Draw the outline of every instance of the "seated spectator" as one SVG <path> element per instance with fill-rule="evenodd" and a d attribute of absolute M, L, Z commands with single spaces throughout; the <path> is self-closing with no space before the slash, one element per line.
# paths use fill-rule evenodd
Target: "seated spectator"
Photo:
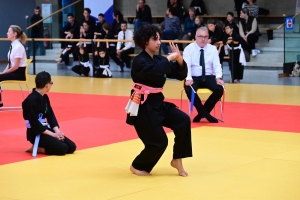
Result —
<path fill-rule="evenodd" d="M 106 48 L 103 47 L 98 49 L 99 54 L 95 57 L 98 59 L 98 62 L 96 62 L 100 64 L 96 65 L 95 64 L 94 73 L 94 77 L 101 78 L 111 78 L 112 76 L 112 74 L 109 68 L 109 44 L 110 43 L 106 42 Z"/>
<path fill-rule="evenodd" d="M 259 7 L 256 3 L 255 5 L 256 0 L 247 0 L 247 4 L 245 4 L 244 8 L 247 8 L 249 11 L 249 16 L 251 16 L 257 19 L 258 18 L 259 8 Z"/>
<path fill-rule="evenodd" d="M 181 25 L 180 21 L 178 17 L 173 15 L 173 8 L 171 7 L 167 9 L 167 15 L 165 18 L 165 29 L 162 33 L 162 39 L 165 40 L 173 40 L 178 39 L 178 37 L 182 36 L 183 31 L 182 33 Z M 165 54 L 168 54 L 169 52 L 168 48 L 166 43 L 162 43 L 161 46 Z"/>
<path fill-rule="evenodd" d="M 237 25 L 233 20 L 234 20 L 234 16 L 233 12 L 229 12 L 228 11 L 227 16 L 225 23 L 225 27 L 230 24 L 234 25 L 233 26 L 233 31 L 238 34 L 239 34 L 239 29 Z"/>
<path fill-rule="evenodd" d="M 78 58 L 76 46 L 76 42 L 64 42 L 65 44 L 65 49 L 63 49 L 62 54 L 61 52 L 60 58 L 54 60 L 58 63 L 64 62 L 67 67 L 70 68 L 71 68 L 69 58 L 69 54 L 73 54 L 74 61 L 78 61 Z M 76 32 L 72 29 L 70 30 L 69 30 L 67 35 L 66 38 L 69 39 L 73 39 L 74 37 L 74 32 Z"/>
<path fill-rule="evenodd" d="M 173 15 L 178 17 L 181 20 L 179 21 L 183 21 L 184 17 L 184 8 L 178 0 L 168 0 L 167 4 L 167 8 L 173 8 L 174 15 L 173 13 Z M 162 21 L 159 26 L 160 30 L 162 30 L 162 32 L 165 28 L 164 21 Z"/>
<path fill-rule="evenodd" d="M 209 19 L 207 22 L 207 26 L 209 30 L 209 36 L 208 43 L 213 45 L 218 42 L 221 41 L 222 41 L 223 37 L 223 31 L 222 27 L 221 27 L 217 25 L 216 24 L 215 20 L 213 19 Z"/>
<path fill-rule="evenodd" d="M 185 82 L 184 88 L 189 100 L 191 101 L 191 94 L 192 88 L 196 91 L 200 88 L 209 88 L 213 92 L 205 102 L 204 105 L 201 100 L 197 94 L 195 94 L 194 99 L 194 106 L 198 112 L 197 116 L 193 120 L 193 122 L 200 122 L 201 118 L 206 118 L 209 122 L 214 123 L 218 123 L 218 119 L 210 115 L 210 113 L 223 94 L 223 88 L 224 82 L 222 79 L 222 70 L 219 59 L 218 53 L 215 47 L 208 43 L 209 34 L 206 27 L 202 27 L 197 30 L 196 35 L 196 40 L 185 48 L 183 54 L 184 61 L 187 63 L 188 73 Z"/>
<path fill-rule="evenodd" d="M 140 26 L 148 24 L 152 24 L 152 19 L 151 8 L 147 5 L 146 4 L 145 0 L 139 0 L 139 2 L 136 8 L 136 17 L 134 21 L 134 31 L 136 31 Z"/>
<path fill-rule="evenodd" d="M 194 22 L 196 14 L 195 9 L 194 7 L 190 7 L 189 10 L 189 16 L 186 17 L 184 23 L 184 31 L 183 29 L 184 34 L 182 38 L 182 40 L 189 40 L 193 39 L 191 37 L 191 32 L 193 29 L 195 25 L 195 20 Z M 184 43 L 184 47 L 186 46 Z"/>
<path fill-rule="evenodd" d="M 225 27 L 225 32 L 223 42 L 226 46 L 225 48 L 227 53 L 225 54 L 232 56 L 232 50 L 233 52 L 233 62 L 232 64 L 232 59 L 229 59 L 228 64 L 229 62 L 229 67 L 231 74 L 231 78 L 230 83 L 234 83 L 236 80 L 236 83 L 240 83 L 240 80 L 244 79 L 243 78 L 244 66 L 246 63 L 244 53 L 242 47 L 241 49 L 241 44 L 234 44 L 233 43 L 234 49 L 232 49 L 232 45 L 233 41 L 241 43 L 240 42 L 242 39 L 238 33 L 234 32 L 234 25 L 232 24 L 227 24 Z M 229 52 L 227 51 L 230 50 Z"/>
<path fill-rule="evenodd" d="M 47 94 L 50 90 L 53 84 L 51 76 L 48 72 L 42 71 L 36 75 L 35 80 L 35 84 L 36 86 L 28 96 L 22 103 L 23 117 L 26 122 L 27 130 L 27 140 L 33 145 L 35 141 L 37 135 L 40 135 L 37 152 L 49 155 L 60 155 L 71 154 L 75 152 L 76 148 L 76 144 L 72 141 L 59 129 L 59 125 L 56 118 L 53 110 L 51 106 L 50 100 Z M 33 146 L 26 151 L 31 153 L 33 150 Z"/>
<path fill-rule="evenodd" d="M 259 33 L 256 18 L 249 16 L 249 10 L 245 8 L 244 7 L 241 11 L 240 16 L 241 18 L 239 22 L 239 33 L 243 40 L 241 40 L 241 44 L 244 50 L 248 51 L 252 56 L 256 56 L 257 52 L 255 49 L 255 44 L 258 40 L 258 35 Z"/>
<path fill-rule="evenodd" d="M 197 15 L 207 15 L 207 13 L 205 5 L 203 1 L 201 0 L 192 0 L 190 6 L 190 7 L 194 7 L 195 9 L 196 16 Z"/>
<path fill-rule="evenodd" d="M 124 21 L 123 15 L 120 11 L 116 11 L 113 13 L 113 17 L 112 30 L 111 30 L 114 34 L 114 35 L 115 40 L 118 36 L 118 34 L 121 30 L 121 22 Z"/>
<path fill-rule="evenodd" d="M 217 22 L 216 20 L 216 26 L 218 26 L 222 28 L 224 34 L 225 25 L 223 21 L 222 20 L 218 20 Z"/>
<path fill-rule="evenodd" d="M 76 21 L 73 14 L 71 13 L 70 12 L 67 16 L 68 20 L 68 23 L 62 28 L 61 37 L 63 38 L 67 38 L 70 30 L 73 30 L 73 32 L 72 34 L 74 39 L 78 39 L 79 38 L 80 26 L 79 22 Z M 61 48 L 62 50 L 66 48 L 65 44 L 67 43 L 61 42 Z"/>
<path fill-rule="evenodd" d="M 83 24 L 80 29 L 80 38 L 83 39 L 93 39 L 94 37 L 94 33 L 92 29 L 90 29 L 90 27 L 88 23 L 89 22 L 83 22 Z M 87 46 L 87 49 L 89 53 L 92 53 L 92 42 L 86 42 Z"/>
<path fill-rule="evenodd" d="M 116 52 L 116 42 L 109 42 L 108 45 L 108 51 L 110 56 L 116 64 L 120 66 L 121 70 L 120 72 L 123 72 L 124 64 L 124 63 L 120 61 L 117 57 Z M 106 35 L 104 39 L 115 39 L 114 34 L 112 31 L 112 28 L 110 24 L 106 23 L 104 24 L 103 25 L 103 29 L 106 33 Z M 103 44 L 99 47 L 101 48 L 103 49 L 107 46 Z M 99 46 L 99 42 L 97 45 L 98 48 Z"/>
<path fill-rule="evenodd" d="M 79 50 L 78 54 L 79 60 L 79 64 L 72 67 L 72 71 L 76 73 L 81 76 L 92 76 L 93 74 L 93 70 L 92 66 L 89 61 L 89 53 L 87 47 L 86 42 L 82 41 L 84 42 L 78 42 L 77 46 L 79 46 Z"/>
<path fill-rule="evenodd" d="M 183 20 L 184 12 L 184 8 L 178 0 L 168 0 L 167 7 L 168 8 L 173 7 L 173 13 L 174 11 L 173 15 L 178 17 L 180 20 L 181 21 Z"/>
<path fill-rule="evenodd" d="M 224 49 L 221 44 L 221 48 L 220 45 L 218 42 L 222 42 L 223 40 L 223 36 L 224 32 L 222 28 L 223 27 L 217 26 L 215 20 L 213 19 L 209 19 L 207 22 L 207 26 L 209 30 L 209 38 L 207 42 L 212 45 L 215 45 L 219 51 L 220 52 L 219 55 L 221 66 L 223 62 L 224 53 Z"/>
<path fill-rule="evenodd" d="M 120 59 L 118 60 L 122 63 L 121 66 L 121 72 L 125 71 L 124 70 L 124 65 L 125 63 L 127 68 L 131 68 L 131 62 L 130 64 L 131 59 L 132 58 L 127 55 L 135 53 L 134 52 L 135 45 L 134 42 L 123 42 L 119 41 L 117 44 L 116 52 L 115 52 L 117 56 L 115 59 Z M 121 30 L 118 35 L 118 40 L 133 40 L 133 33 L 132 31 L 127 29 L 127 23 L 126 21 L 122 21 L 121 24 Z"/>
<path fill-rule="evenodd" d="M 83 25 L 83 22 L 88 22 L 90 30 L 92 30 L 92 32 L 94 32 L 96 25 L 96 20 L 92 17 L 90 16 L 91 12 L 92 11 L 88 8 L 84 8 L 84 12 L 83 15 L 84 15 L 81 22 L 81 25 Z"/>
<path fill-rule="evenodd" d="M 102 13 L 101 12 L 98 16 L 98 21 L 99 21 L 96 27 L 94 34 L 94 39 L 103 39 L 105 37 L 105 33 L 102 28 L 102 26 L 105 22 L 106 23 L 104 14 Z"/>
<path fill-rule="evenodd" d="M 190 39 L 193 40 L 195 40 L 196 31 L 201 27 L 204 27 L 205 25 L 203 22 L 203 18 L 200 16 L 196 16 L 195 19 L 195 25 L 190 33 L 191 33 Z"/>

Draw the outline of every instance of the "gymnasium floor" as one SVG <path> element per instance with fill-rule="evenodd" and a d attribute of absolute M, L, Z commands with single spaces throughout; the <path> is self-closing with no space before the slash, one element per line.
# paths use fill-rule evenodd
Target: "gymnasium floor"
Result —
<path fill-rule="evenodd" d="M 169 139 L 169 146 L 149 177 L 139 177 L 129 172 L 129 166 L 136 155 L 142 150 L 143 146 L 136 134 L 134 128 L 126 124 L 124 108 L 128 100 L 128 95 L 132 84 L 129 71 L 120 74 L 117 68 L 113 69 L 113 79 L 101 79 L 71 76 L 70 70 L 57 70 L 52 64 L 38 63 L 37 71 L 47 70 L 51 72 L 54 84 L 49 95 L 62 131 L 77 144 L 77 150 L 74 154 L 61 157 L 39 155 L 35 158 L 23 151 L 31 145 L 25 139 L 25 126 L 20 109 L 8 110 L 0 109 L 0 200 L 23 199 L 65 200 L 84 199 L 92 200 L 107 199 L 133 200 L 138 199 L 192 199 L 233 200 L 238 199 L 285 200 L 289 199 L 294 200 L 300 199 L 300 128 L 299 124 L 300 110 L 300 78 L 276 78 L 279 72 L 275 70 L 261 70 L 249 69 L 245 70 L 245 77 L 242 84 L 226 84 L 225 123 L 211 124 L 204 120 L 199 123 L 192 123 L 193 157 L 182 160 L 189 174 L 186 178 L 178 176 L 176 170 L 169 165 L 172 157 L 173 135 L 172 130 L 166 129 Z M 22 97 L 17 84 L 4 85 L 3 99 L 5 106 L 21 105 Z M 164 89 L 166 100 L 180 105 L 181 81 L 168 80 Z M 30 75 L 29 87 L 34 87 L 34 76 Z M 184 94 L 183 110 L 187 112 L 187 101 Z M 228 70 L 224 67 L 225 79 L 229 78 Z M 215 114 L 219 116 L 218 105 Z"/>

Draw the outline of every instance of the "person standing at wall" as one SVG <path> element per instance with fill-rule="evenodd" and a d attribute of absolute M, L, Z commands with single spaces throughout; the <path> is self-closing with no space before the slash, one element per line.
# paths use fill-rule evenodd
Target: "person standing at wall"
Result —
<path fill-rule="evenodd" d="M 43 22 L 40 22 L 40 23 L 32 27 L 31 32 L 31 38 L 43 38 L 43 30 L 44 32 Z M 31 25 L 43 19 L 41 16 L 41 10 L 39 6 L 36 6 L 34 10 L 34 14 L 31 19 Z M 35 50 L 40 49 L 40 55 L 45 55 L 45 49 L 44 45 L 42 41 L 36 41 L 35 44 Z"/>

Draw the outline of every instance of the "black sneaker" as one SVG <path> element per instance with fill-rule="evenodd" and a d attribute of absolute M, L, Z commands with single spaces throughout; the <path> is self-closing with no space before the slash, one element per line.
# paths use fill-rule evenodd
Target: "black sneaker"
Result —
<path fill-rule="evenodd" d="M 0 107 L 3 107 L 3 103 L 0 103 Z"/>

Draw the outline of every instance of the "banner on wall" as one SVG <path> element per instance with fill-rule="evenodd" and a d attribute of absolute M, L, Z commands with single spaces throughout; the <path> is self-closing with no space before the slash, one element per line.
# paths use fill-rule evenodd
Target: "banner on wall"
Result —
<path fill-rule="evenodd" d="M 84 7 L 86 8 L 90 8 L 91 10 L 91 16 L 94 17 L 98 22 L 98 16 L 101 12 L 102 13 L 105 15 L 105 19 L 108 23 L 112 24 L 113 20 L 113 16 L 112 18 L 113 12 L 113 0 L 84 0 Z"/>

